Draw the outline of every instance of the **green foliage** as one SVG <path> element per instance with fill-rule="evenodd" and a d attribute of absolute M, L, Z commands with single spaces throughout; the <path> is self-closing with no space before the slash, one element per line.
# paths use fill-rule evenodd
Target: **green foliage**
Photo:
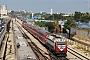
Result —
<path fill-rule="evenodd" d="M 53 22 L 35 22 L 35 24 L 41 27 L 48 27 L 48 30 L 51 32 L 55 31 L 54 30 L 54 28 L 56 24 Z"/>
<path fill-rule="evenodd" d="M 74 19 L 77 20 L 81 20 L 82 13 L 81 12 L 77 12 L 77 10 L 74 15 Z"/>
<path fill-rule="evenodd" d="M 48 20 L 58 20 L 62 19 L 62 14 L 61 13 L 59 14 L 55 14 L 51 15 L 49 14 L 45 15 L 45 19 Z"/>
<path fill-rule="evenodd" d="M 48 22 L 44 25 L 47 27 L 48 27 L 49 31 L 52 32 L 53 32 L 55 25 L 55 23 L 53 22 Z"/>
<path fill-rule="evenodd" d="M 67 20 L 72 20 L 72 18 L 70 16 L 65 19 Z"/>
<path fill-rule="evenodd" d="M 47 22 L 35 22 L 35 24 L 41 27 L 44 27 L 46 23 Z"/>
<path fill-rule="evenodd" d="M 76 27 L 78 25 L 72 20 L 67 20 L 67 21 L 64 25 L 65 30 L 66 29 L 70 29 L 70 27 Z"/>
<path fill-rule="evenodd" d="M 72 14 L 69 15 L 71 16 L 62 16 L 66 14 L 65 13 L 55 14 L 49 15 L 51 14 L 47 14 L 35 13 L 34 16 L 42 16 L 40 17 L 39 18 L 39 19 L 43 20 L 41 19 L 48 20 L 74 20 L 83 22 L 87 22 L 90 21 L 90 14 L 88 12 L 84 13 L 83 13 L 79 11 L 80 12 L 76 11 L 75 11 L 74 15 Z M 23 11 L 17 12 L 19 11 L 10 11 L 12 12 L 8 13 L 9 16 L 13 18 L 19 17 L 20 18 L 26 18 L 27 15 L 30 15 L 31 18 L 32 14 L 28 12 L 24 13 Z"/>
<path fill-rule="evenodd" d="M 76 11 L 74 15 L 74 18 L 76 21 L 87 22 L 90 20 L 90 14 L 88 12 L 84 13 L 78 12 Z"/>
<path fill-rule="evenodd" d="M 60 19 L 62 18 L 62 14 L 53 14 L 55 20 Z"/>
<path fill-rule="evenodd" d="M 67 21 L 64 26 L 65 29 L 70 29 L 70 25 L 72 21 L 71 20 L 67 20 Z"/>

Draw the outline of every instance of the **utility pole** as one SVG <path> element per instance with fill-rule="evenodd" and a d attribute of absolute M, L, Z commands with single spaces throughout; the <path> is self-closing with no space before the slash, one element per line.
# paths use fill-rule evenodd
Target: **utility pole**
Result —
<path fill-rule="evenodd" d="M 12 4 L 12 10 L 14 10 L 14 4 Z"/>
<path fill-rule="evenodd" d="M 90 16 L 90 0 L 88 2 L 89 14 Z M 89 22 L 89 27 L 90 25 L 90 20 Z"/>
<path fill-rule="evenodd" d="M 88 5 L 89 13 L 90 15 L 90 0 L 88 0 Z"/>

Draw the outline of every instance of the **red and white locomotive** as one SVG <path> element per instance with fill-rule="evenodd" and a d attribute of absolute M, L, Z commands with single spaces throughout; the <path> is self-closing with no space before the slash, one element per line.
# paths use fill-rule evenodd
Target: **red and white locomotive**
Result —
<path fill-rule="evenodd" d="M 66 57 L 67 56 L 66 52 L 67 54 L 67 42 L 64 41 L 60 36 L 56 35 L 52 35 L 54 34 L 51 35 L 46 38 L 47 43 L 46 41 L 46 45 L 49 47 L 49 51 L 50 50 L 55 54 L 58 56 L 62 56 Z"/>
<path fill-rule="evenodd" d="M 49 48 L 49 50 L 50 50 L 55 54 L 59 56 L 61 56 L 66 57 L 67 55 L 67 42 L 63 41 L 63 39 L 61 37 L 51 33 L 45 30 L 41 29 L 36 26 L 34 26 L 31 24 L 29 24 L 24 21 L 22 24 L 22 26 L 32 34 L 34 34 L 32 35 L 39 39 L 40 43 L 41 42 Z"/>

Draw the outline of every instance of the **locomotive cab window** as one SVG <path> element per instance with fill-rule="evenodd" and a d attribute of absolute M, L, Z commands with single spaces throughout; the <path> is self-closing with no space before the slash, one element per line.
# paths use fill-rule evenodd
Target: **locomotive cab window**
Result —
<path fill-rule="evenodd" d="M 58 45 L 65 45 L 65 42 L 58 42 Z"/>

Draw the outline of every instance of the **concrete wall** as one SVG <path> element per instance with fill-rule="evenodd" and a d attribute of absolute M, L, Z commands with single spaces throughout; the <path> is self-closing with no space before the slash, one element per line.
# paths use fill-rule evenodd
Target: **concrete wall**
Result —
<path fill-rule="evenodd" d="M 90 31 L 88 29 L 84 29 L 76 28 L 71 27 L 70 35 L 71 34 L 73 34 L 81 36 L 86 38 L 90 38 Z"/>

